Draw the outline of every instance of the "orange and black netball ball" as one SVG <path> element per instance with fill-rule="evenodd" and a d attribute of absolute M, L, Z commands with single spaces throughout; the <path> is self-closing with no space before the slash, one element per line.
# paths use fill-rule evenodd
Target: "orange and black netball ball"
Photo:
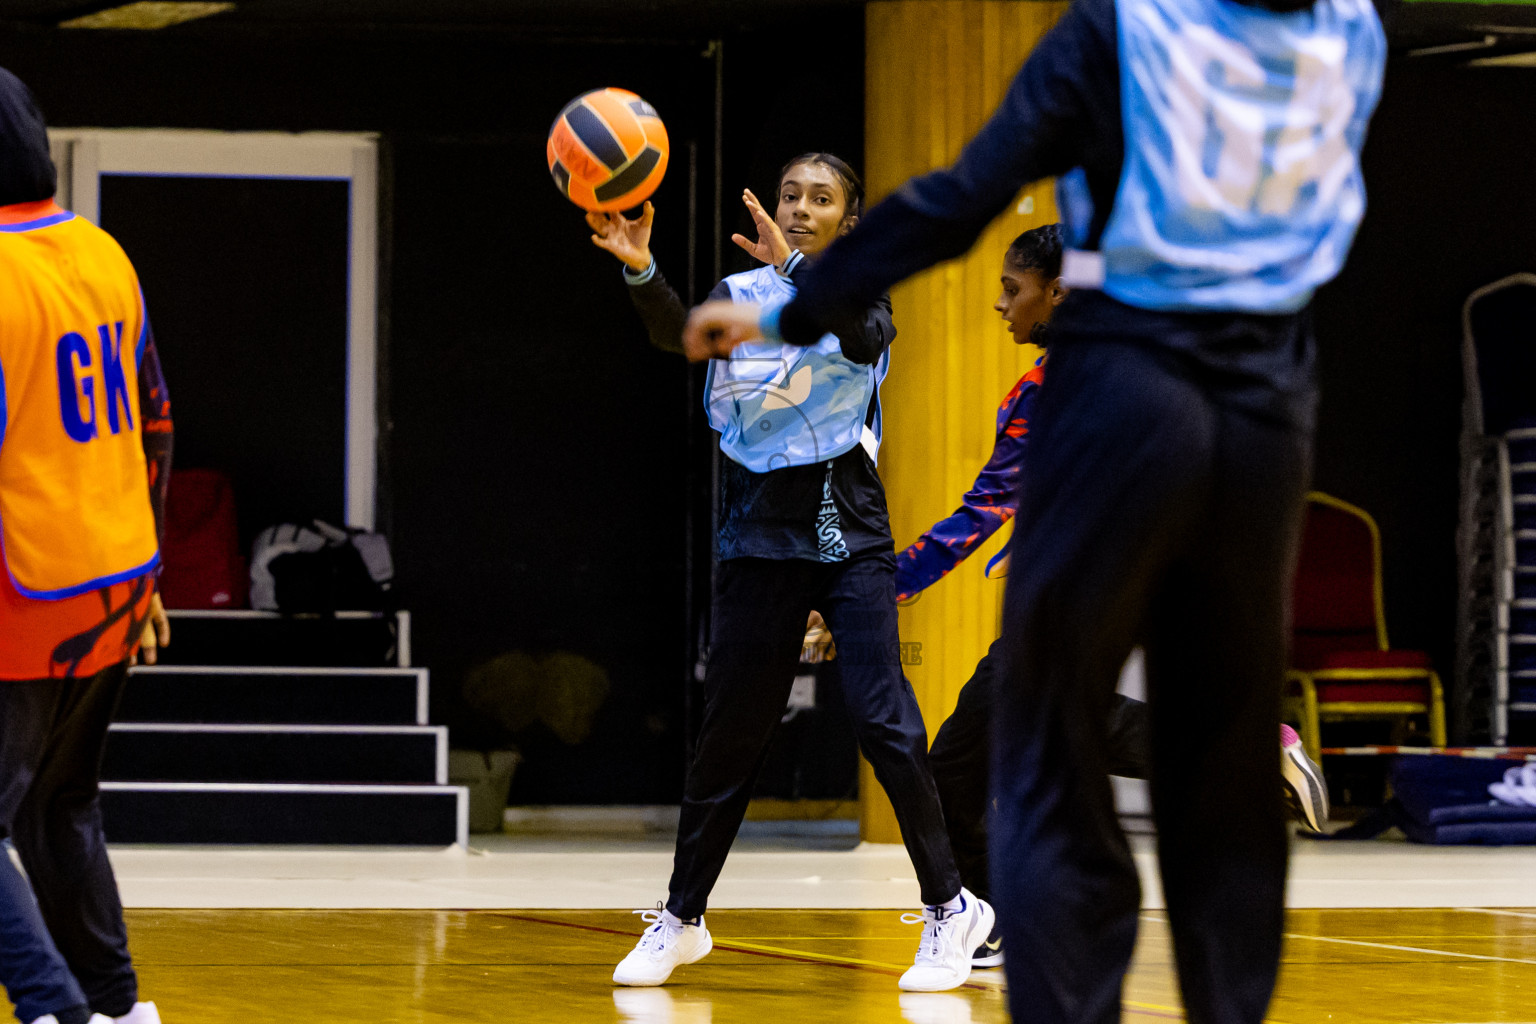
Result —
<path fill-rule="evenodd" d="M 549 134 L 546 150 L 549 169 L 560 192 L 583 209 L 601 212 L 621 211 L 640 205 L 659 185 L 667 167 L 669 146 L 666 129 L 654 108 L 635 93 L 617 87 L 587 92 L 565 106 L 555 120 Z"/>

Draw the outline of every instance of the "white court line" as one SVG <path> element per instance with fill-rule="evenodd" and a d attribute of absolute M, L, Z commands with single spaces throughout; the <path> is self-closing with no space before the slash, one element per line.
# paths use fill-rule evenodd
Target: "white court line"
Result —
<path fill-rule="evenodd" d="M 1295 933 L 1285 933 L 1286 939 L 1305 939 L 1315 941 L 1390 950 L 1485 961 L 1515 963 L 1536 966 L 1536 960 L 1528 959 L 1503 957 L 1495 955 L 1471 954 L 1450 951 L 1373 942 Z"/>
<path fill-rule="evenodd" d="M 1536 919 L 1536 912 L 1527 912 L 1490 908 L 1472 907 L 1474 908 L 1457 908 L 1462 911 L 1482 913 L 1499 916 L 1511 916 L 1521 918 Z"/>

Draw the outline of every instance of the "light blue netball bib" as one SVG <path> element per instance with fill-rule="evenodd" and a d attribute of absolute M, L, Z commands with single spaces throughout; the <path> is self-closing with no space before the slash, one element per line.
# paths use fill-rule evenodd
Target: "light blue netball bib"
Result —
<path fill-rule="evenodd" d="M 761 341 L 738 346 L 729 359 L 710 360 L 706 378 L 705 402 L 710 425 L 720 433 L 722 451 L 747 469 L 758 472 L 825 461 L 843 454 L 862 442 L 875 460 L 881 435 L 878 392 L 889 365 L 888 351 L 873 365 L 858 364 L 844 357 L 838 338 L 829 332 L 809 347 Z M 725 278 L 734 301 L 774 307 L 787 303 L 796 292 L 792 284 L 769 266 Z M 864 425 L 871 400 L 877 403 L 872 428 Z"/>
<path fill-rule="evenodd" d="M 1094 285 L 1127 304 L 1157 310 L 1295 312 L 1341 269 L 1363 214 L 1365 197 L 1358 158 L 1380 90 L 1386 55 L 1385 37 L 1370 0 L 1321 0 L 1302 12 L 1276 13 L 1226 0 L 1116 0 L 1125 145 L 1123 174 L 1098 255 L 1074 254 L 1067 262 L 1077 283 Z M 1084 238 L 1091 209 L 1082 175 L 1067 175 L 1059 184 L 1069 243 Z"/>

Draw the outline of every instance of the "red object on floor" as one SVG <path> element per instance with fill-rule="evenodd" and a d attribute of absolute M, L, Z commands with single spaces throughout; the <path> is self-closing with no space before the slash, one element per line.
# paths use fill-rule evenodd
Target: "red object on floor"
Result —
<path fill-rule="evenodd" d="M 164 567 L 159 584 L 166 608 L 185 609 L 238 609 L 247 607 L 249 584 L 247 566 L 240 547 L 233 484 L 227 472 L 208 469 L 173 470 L 168 489 L 164 543 L 162 553 Z"/>

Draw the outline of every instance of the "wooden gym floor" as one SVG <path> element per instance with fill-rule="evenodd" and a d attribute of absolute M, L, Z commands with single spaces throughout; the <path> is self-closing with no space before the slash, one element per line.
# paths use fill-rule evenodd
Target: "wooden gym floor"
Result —
<path fill-rule="evenodd" d="M 704 962 L 680 969 L 664 989 L 615 990 L 609 974 L 641 929 L 640 919 L 621 911 L 177 910 L 131 909 L 127 915 L 144 997 L 157 1000 L 167 1024 L 249 1024 L 421 1022 L 615 1022 L 619 1024 L 797 1024 L 885 1022 L 960 1024 L 1006 1020 L 1001 971 L 981 971 L 959 992 L 925 995 L 899 994 L 895 979 L 911 960 L 919 931 L 890 910 L 721 910 L 708 915 L 717 948 Z M 1291 1024 L 1522 1024 L 1536 1019 L 1536 910 L 1292 910 L 1282 975 L 1269 1020 Z M 1125 996 L 1125 1021 L 1181 1020 L 1164 914 L 1148 910 Z"/>

